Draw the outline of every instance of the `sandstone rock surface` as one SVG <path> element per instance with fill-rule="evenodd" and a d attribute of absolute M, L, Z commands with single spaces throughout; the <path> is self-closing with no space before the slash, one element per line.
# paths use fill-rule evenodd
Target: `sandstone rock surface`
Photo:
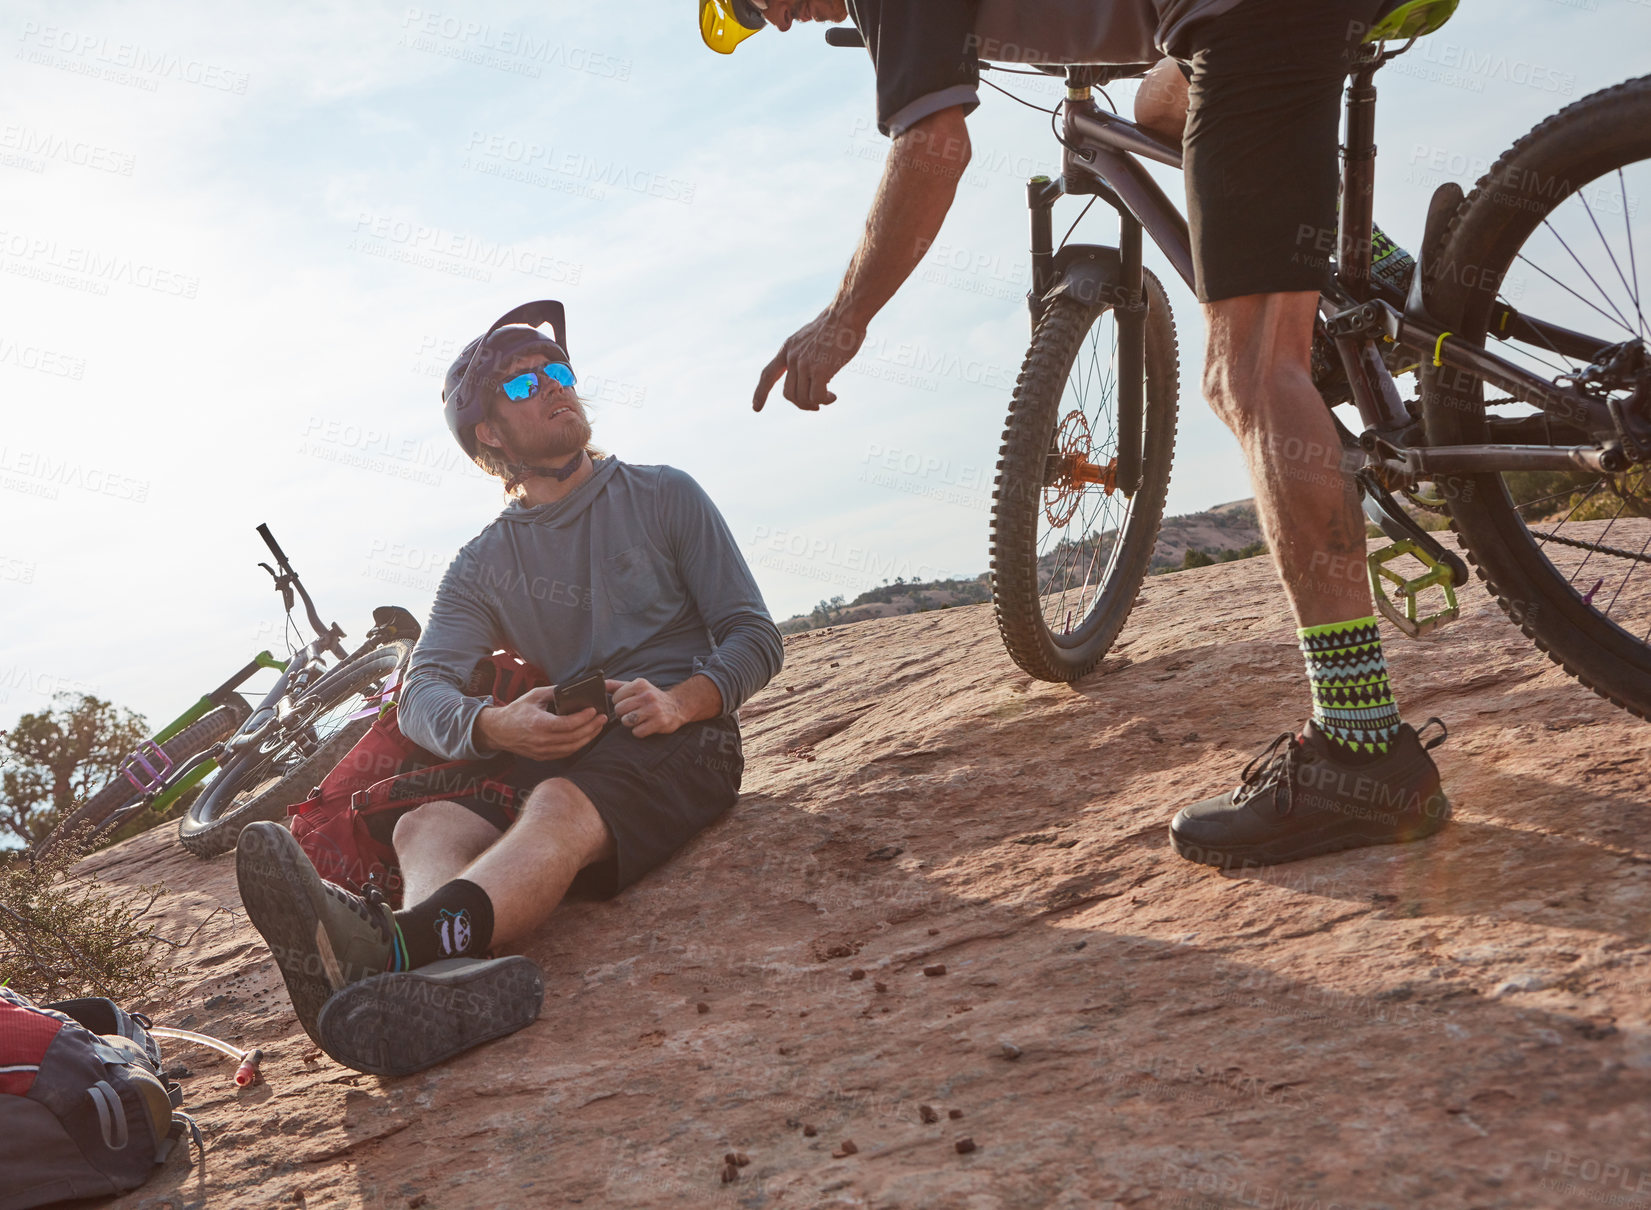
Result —
<path fill-rule="evenodd" d="M 267 953 L 239 910 L 231 856 L 200 863 L 164 827 L 88 859 L 86 870 L 128 885 L 165 882 L 168 936 L 187 937 L 188 990 L 154 1017 L 265 1048 L 265 1084 L 237 1092 L 229 1061 L 169 1045 L 208 1141 L 205 1169 L 173 1161 L 117 1206 L 136 1207 L 971 1207 L 1547 1207 L 1651 1200 L 1651 825 L 1647 726 L 1579 687 L 1522 638 L 1478 586 L 1464 593 L 1464 619 L 1431 642 L 1388 642 L 1406 718 L 1443 717 L 1452 736 L 1438 754 L 1457 817 L 1441 836 L 1232 877 L 1184 862 L 1169 848 L 1165 825 L 1178 806 L 1226 787 L 1251 755 L 1304 715 L 1302 661 L 1267 559 L 1152 577 L 1122 641 L 1098 673 L 1073 688 L 1030 681 L 1008 662 L 986 606 L 922 614 L 793 636 L 782 676 L 743 712 L 748 764 L 742 802 L 671 864 L 613 902 L 566 904 L 526 951 L 546 970 L 546 1008 L 536 1025 L 430 1072 L 399 1080 L 356 1074 L 320 1056 L 299 1029 Z"/>

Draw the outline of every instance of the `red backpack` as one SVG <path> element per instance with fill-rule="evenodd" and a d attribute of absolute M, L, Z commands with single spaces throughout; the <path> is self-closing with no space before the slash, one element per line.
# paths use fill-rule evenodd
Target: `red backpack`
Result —
<path fill-rule="evenodd" d="M 287 808 L 292 832 L 322 877 L 362 894 L 369 883 L 378 886 L 392 906 L 400 906 L 401 880 L 391 839 L 396 820 L 409 809 L 433 801 L 482 793 L 513 808 L 517 789 L 505 780 L 513 757 L 506 753 L 487 760 L 446 761 L 408 739 L 399 728 L 396 703 L 385 705 L 367 732 L 304 801 Z M 500 651 L 478 662 L 464 690 L 469 696 L 490 696 L 495 704 L 504 705 L 533 688 L 549 683 L 544 674 L 512 653 Z"/>

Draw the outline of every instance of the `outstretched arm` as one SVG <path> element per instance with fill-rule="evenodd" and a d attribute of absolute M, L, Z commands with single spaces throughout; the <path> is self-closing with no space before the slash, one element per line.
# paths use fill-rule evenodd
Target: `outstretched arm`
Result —
<path fill-rule="evenodd" d="M 761 374 L 753 400 L 754 410 L 761 411 L 773 386 L 784 376 L 784 397 L 805 410 L 815 410 L 837 398 L 827 388 L 832 377 L 853 357 L 862 343 L 870 320 L 904 283 L 933 242 L 952 203 L 958 183 L 969 161 L 970 147 L 962 105 L 944 108 L 915 122 L 894 139 L 863 236 L 835 298 L 822 314 L 789 338 Z"/>

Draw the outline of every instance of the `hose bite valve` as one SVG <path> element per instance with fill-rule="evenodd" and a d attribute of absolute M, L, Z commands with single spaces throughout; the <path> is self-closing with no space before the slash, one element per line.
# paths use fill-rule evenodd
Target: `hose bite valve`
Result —
<path fill-rule="evenodd" d="M 262 1049 L 254 1048 L 245 1053 L 235 1075 L 235 1084 L 239 1087 L 247 1087 L 259 1083 L 261 1078 L 259 1067 L 263 1056 Z"/>

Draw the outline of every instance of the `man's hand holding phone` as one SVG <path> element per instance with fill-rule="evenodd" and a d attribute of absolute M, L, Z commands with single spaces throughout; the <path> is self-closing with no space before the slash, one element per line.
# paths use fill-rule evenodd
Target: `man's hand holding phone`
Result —
<path fill-rule="evenodd" d="M 475 724 L 480 746 L 500 749 L 535 760 L 554 760 L 574 754 L 597 737 L 608 720 L 606 713 L 588 705 L 570 714 L 553 714 L 556 689 L 549 685 L 530 690 L 506 706 L 484 708 Z"/>

